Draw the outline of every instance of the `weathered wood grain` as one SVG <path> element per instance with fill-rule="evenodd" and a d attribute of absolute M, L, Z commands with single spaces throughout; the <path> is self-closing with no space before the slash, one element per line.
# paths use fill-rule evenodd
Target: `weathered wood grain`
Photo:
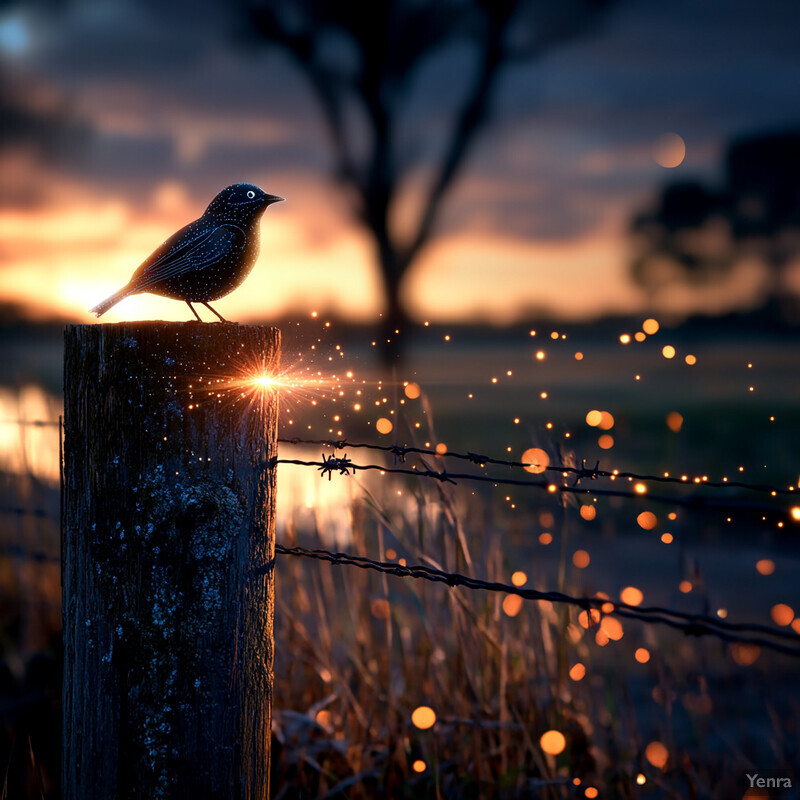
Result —
<path fill-rule="evenodd" d="M 275 478 L 268 460 L 276 454 L 277 395 L 230 382 L 261 369 L 276 371 L 279 357 L 279 330 L 232 324 L 140 322 L 108 325 L 72 325 L 65 329 L 65 382 L 63 548 L 63 608 L 65 641 L 63 791 L 68 800 L 131 798 L 268 798 L 273 648 L 274 583 L 272 570 L 254 577 L 252 571 L 274 561 Z"/>

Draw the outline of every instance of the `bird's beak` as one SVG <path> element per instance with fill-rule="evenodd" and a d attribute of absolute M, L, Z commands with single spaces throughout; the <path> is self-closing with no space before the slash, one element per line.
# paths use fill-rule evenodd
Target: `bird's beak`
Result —
<path fill-rule="evenodd" d="M 274 203 L 283 201 L 284 198 L 274 195 L 266 194 L 264 198 L 265 204 L 267 206 Z"/>

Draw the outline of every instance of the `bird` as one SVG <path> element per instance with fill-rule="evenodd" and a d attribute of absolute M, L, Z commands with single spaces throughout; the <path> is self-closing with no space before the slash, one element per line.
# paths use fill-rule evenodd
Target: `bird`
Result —
<path fill-rule="evenodd" d="M 228 294 L 241 284 L 253 269 L 260 250 L 259 220 L 268 205 L 282 201 L 282 197 L 266 193 L 255 184 L 237 183 L 227 187 L 217 194 L 200 217 L 177 231 L 158 247 L 135 271 L 126 285 L 89 311 L 99 317 L 129 295 L 147 292 L 186 302 L 198 321 L 203 321 L 191 303 L 200 303 L 210 310 L 223 322 L 229 321 L 208 304 Z"/>

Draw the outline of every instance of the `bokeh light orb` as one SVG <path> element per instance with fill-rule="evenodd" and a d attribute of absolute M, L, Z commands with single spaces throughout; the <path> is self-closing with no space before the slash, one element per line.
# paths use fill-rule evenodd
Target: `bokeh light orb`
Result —
<path fill-rule="evenodd" d="M 560 731 L 554 730 L 549 730 L 540 736 L 540 745 L 543 751 L 551 755 L 557 755 L 564 751 L 566 744 L 566 740 L 564 736 Z"/>
<path fill-rule="evenodd" d="M 546 451 L 540 448 L 529 448 L 522 453 L 521 462 L 525 464 L 524 470 L 531 473 L 539 474 L 545 472 L 550 463 L 550 458 Z"/>
<path fill-rule="evenodd" d="M 684 161 L 686 154 L 686 147 L 684 139 L 676 133 L 669 132 L 664 134 L 657 139 L 653 147 L 653 158 L 660 166 L 670 169 L 678 167 Z"/>
<path fill-rule="evenodd" d="M 427 706 L 419 706 L 412 712 L 411 719 L 414 726 L 421 730 L 426 730 L 431 728 L 436 722 L 436 714 L 434 710 Z"/>

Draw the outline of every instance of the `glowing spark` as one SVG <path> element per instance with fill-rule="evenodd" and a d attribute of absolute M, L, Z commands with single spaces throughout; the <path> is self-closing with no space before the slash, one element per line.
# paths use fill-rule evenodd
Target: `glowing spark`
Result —
<path fill-rule="evenodd" d="M 587 424 L 593 427 L 598 427 L 603 418 L 601 411 L 597 410 L 590 410 L 586 415 L 585 419 Z"/>
<path fill-rule="evenodd" d="M 634 606 L 639 606 L 643 600 L 643 594 L 641 590 L 636 587 L 628 586 L 623 589 L 620 593 L 620 598 L 623 603 Z"/>
<path fill-rule="evenodd" d="M 511 580 L 513 585 L 519 587 L 523 586 L 527 581 L 527 576 L 524 572 L 520 571 L 516 571 L 511 575 Z"/>
<path fill-rule="evenodd" d="M 783 626 L 787 626 L 791 624 L 795 616 L 792 607 L 782 603 L 778 603 L 773 606 L 770 613 L 772 618 L 776 625 Z"/>
<path fill-rule="evenodd" d="M 436 714 L 433 709 L 427 706 L 419 706 L 412 712 L 411 719 L 414 726 L 421 730 L 426 730 L 432 727 L 436 721 Z"/>
<path fill-rule="evenodd" d="M 582 680 L 586 673 L 586 668 L 580 661 L 570 668 L 569 673 L 571 679 L 576 682 Z"/>
<path fill-rule="evenodd" d="M 404 391 L 405 395 L 410 399 L 415 399 L 421 396 L 421 390 L 420 386 L 416 383 L 411 382 L 405 385 Z"/>
<path fill-rule="evenodd" d="M 556 730 L 549 730 L 540 736 L 540 746 L 545 753 L 552 755 L 558 755 L 566 748 L 566 740 L 563 734 Z"/>
<path fill-rule="evenodd" d="M 597 426 L 603 430 L 609 430 L 614 427 L 615 421 L 613 415 L 606 411 L 601 411 L 601 419 Z"/>
<path fill-rule="evenodd" d="M 645 530 L 653 530 L 657 524 L 657 517 L 652 511 L 642 511 L 637 517 L 637 524 Z"/>
<path fill-rule="evenodd" d="M 573 563 L 577 568 L 581 569 L 585 568 L 589 565 L 590 561 L 590 557 L 588 552 L 584 550 L 577 550 L 573 555 Z"/>
<path fill-rule="evenodd" d="M 252 379 L 254 385 L 263 389 L 270 389 L 278 387 L 278 381 L 273 376 L 267 375 L 262 375 Z"/>
<path fill-rule="evenodd" d="M 657 320 L 650 318 L 645 320 L 642 326 L 642 329 L 645 334 L 652 335 L 658 332 L 660 326 Z"/>
<path fill-rule="evenodd" d="M 669 756 L 669 752 L 666 746 L 658 741 L 653 741 L 648 744 L 645 750 L 645 757 L 650 764 L 658 769 L 662 769 L 666 766 Z"/>
<path fill-rule="evenodd" d="M 756 570 L 762 575 L 767 576 L 773 574 L 775 570 L 775 566 L 774 562 L 770 559 L 762 559 L 756 562 Z"/>
<path fill-rule="evenodd" d="M 518 615 L 522 608 L 523 600 L 519 595 L 507 595 L 504 599 L 502 605 L 503 612 L 509 617 L 512 618 Z"/>
<path fill-rule="evenodd" d="M 550 462 L 549 456 L 546 451 L 539 448 L 529 448 L 522 454 L 521 461 L 526 464 L 525 471 L 533 473 L 544 473 Z"/>
<path fill-rule="evenodd" d="M 670 430 L 676 433 L 680 431 L 684 420 L 683 416 L 679 412 L 673 411 L 666 416 L 666 423 Z"/>

